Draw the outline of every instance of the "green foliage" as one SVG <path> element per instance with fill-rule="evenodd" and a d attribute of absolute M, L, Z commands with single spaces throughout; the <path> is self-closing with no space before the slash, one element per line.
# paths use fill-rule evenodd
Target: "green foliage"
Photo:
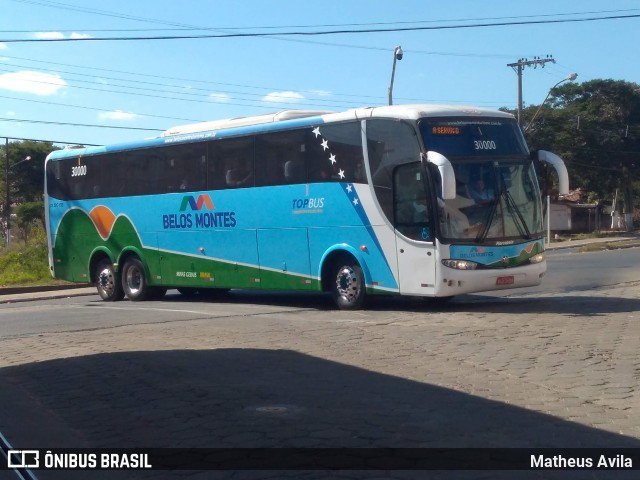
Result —
<path fill-rule="evenodd" d="M 44 218 L 44 206 L 42 201 L 38 201 L 34 202 L 28 202 L 18 205 L 15 210 L 16 211 L 17 223 L 18 227 L 22 230 L 22 236 L 25 241 L 28 237 L 29 231 L 33 229 L 36 226 L 45 227 Z"/>
<path fill-rule="evenodd" d="M 632 211 L 633 198 L 637 198 L 640 193 L 640 177 L 637 173 L 640 153 L 640 85 L 628 81 L 604 80 L 594 80 L 580 84 L 566 83 L 552 90 L 549 101 L 542 107 L 533 124 L 529 125 L 525 136 L 531 148 L 550 150 L 561 156 L 567 165 L 572 188 L 580 187 L 588 196 L 589 200 L 610 203 L 617 188 L 627 210 Z M 526 123 L 528 118 L 532 118 L 539 106 L 529 106 L 523 114 Z"/>
<path fill-rule="evenodd" d="M 33 283 L 51 283 L 52 279 L 49 272 L 46 235 L 42 227 L 33 228 L 32 234 L 28 242 L 24 243 L 20 242 L 12 245 L 8 248 L 0 249 L 0 285 L 17 285 Z"/>
<path fill-rule="evenodd" d="M 10 190 L 11 198 L 14 202 L 35 201 L 42 199 L 44 180 L 44 162 L 49 153 L 57 149 L 54 145 L 48 142 L 24 141 L 17 141 L 8 143 L 8 154 L 10 169 Z M 3 167 L 0 172 L 0 177 L 2 181 L 2 191 L 5 192 L 5 178 L 6 144 L 2 144 L 0 148 Z M 4 201 L 4 195 L 1 200 Z"/>

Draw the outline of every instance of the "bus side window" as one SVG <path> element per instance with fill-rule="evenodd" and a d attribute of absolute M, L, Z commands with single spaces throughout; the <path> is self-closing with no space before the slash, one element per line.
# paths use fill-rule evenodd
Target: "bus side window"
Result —
<path fill-rule="evenodd" d="M 248 137 L 231 138 L 215 140 L 209 143 L 208 184 L 208 189 L 221 189 L 244 188 L 254 186 L 254 136 Z"/>
<path fill-rule="evenodd" d="M 367 121 L 367 144 L 370 173 L 376 197 L 381 208 L 388 220 L 393 224 L 394 220 L 393 199 L 392 190 L 393 184 L 392 171 L 398 165 L 416 162 L 420 157 L 420 147 L 414 129 L 407 124 L 396 120 L 375 119 Z"/>
<path fill-rule="evenodd" d="M 366 182 L 362 151 L 361 122 L 346 122 L 319 126 L 309 130 L 307 138 L 307 166 L 310 182 L 324 182 L 328 181 L 345 182 Z"/>
<path fill-rule="evenodd" d="M 398 231 L 411 239 L 424 241 L 431 240 L 432 236 L 430 221 L 431 217 L 428 198 L 423 179 L 421 164 L 418 162 L 399 166 L 394 171 L 394 216 L 395 226 Z"/>
<path fill-rule="evenodd" d="M 305 162 L 306 151 L 305 140 L 305 133 L 304 129 L 270 133 L 261 135 L 256 138 L 256 185 L 261 186 L 306 183 L 307 177 Z"/>

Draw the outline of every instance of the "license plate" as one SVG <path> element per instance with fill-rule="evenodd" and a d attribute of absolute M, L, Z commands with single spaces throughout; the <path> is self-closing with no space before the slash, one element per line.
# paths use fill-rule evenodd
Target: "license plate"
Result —
<path fill-rule="evenodd" d="M 497 277 L 496 281 L 496 285 L 510 285 L 515 283 L 515 277 L 513 276 L 500 276 L 502 277 Z"/>

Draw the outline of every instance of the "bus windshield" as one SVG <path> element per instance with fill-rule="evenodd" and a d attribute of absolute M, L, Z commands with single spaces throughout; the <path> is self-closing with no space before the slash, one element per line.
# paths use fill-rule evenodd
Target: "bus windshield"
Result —
<path fill-rule="evenodd" d="M 542 230 L 542 218 L 540 210 L 539 191 L 532 162 L 495 161 L 491 162 L 452 162 L 456 175 L 457 195 L 453 200 L 439 201 L 441 209 L 440 225 L 443 236 L 450 239 L 458 239 L 481 243 L 485 241 L 498 241 L 506 239 L 527 239 L 538 238 Z"/>
<path fill-rule="evenodd" d="M 456 199 L 439 201 L 440 232 L 447 240 L 480 243 L 539 238 L 542 231 L 542 215 L 540 209 L 540 193 L 533 164 L 528 156 L 528 150 L 517 125 L 512 119 L 493 118 L 489 119 L 460 119 L 430 120 L 421 122 L 421 130 L 427 150 L 436 151 L 446 156 L 453 166 L 456 178 Z"/>

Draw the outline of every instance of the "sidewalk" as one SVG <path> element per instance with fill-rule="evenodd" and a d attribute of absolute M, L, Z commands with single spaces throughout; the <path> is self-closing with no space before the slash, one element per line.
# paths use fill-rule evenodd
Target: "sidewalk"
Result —
<path fill-rule="evenodd" d="M 76 296 L 81 296 L 97 294 L 96 286 L 72 285 L 65 288 L 54 288 L 45 286 L 37 287 L 22 287 L 0 288 L 0 304 L 30 301 L 44 299 L 66 298 Z"/>
<path fill-rule="evenodd" d="M 622 232 L 618 235 L 609 237 L 591 238 L 575 240 L 552 240 L 550 243 L 546 241 L 545 250 L 563 249 L 581 247 L 587 245 L 603 243 L 606 244 L 621 242 L 637 241 L 640 247 L 640 231 L 635 231 L 633 232 Z"/>

